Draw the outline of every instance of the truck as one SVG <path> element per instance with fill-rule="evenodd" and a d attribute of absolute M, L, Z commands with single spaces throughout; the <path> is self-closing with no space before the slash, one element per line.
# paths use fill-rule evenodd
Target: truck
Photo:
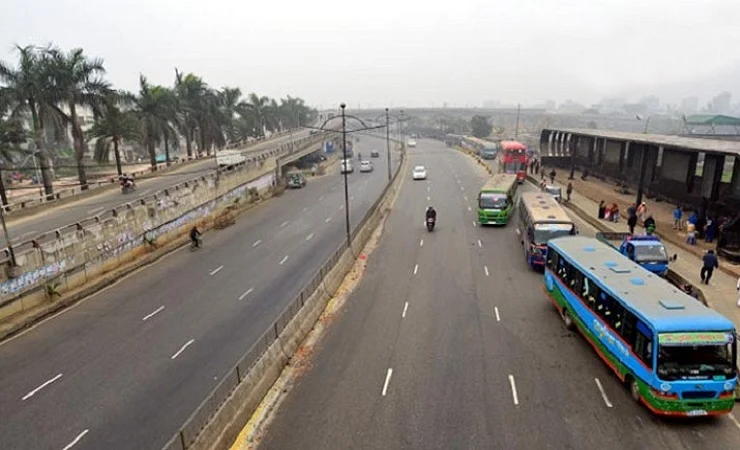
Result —
<path fill-rule="evenodd" d="M 596 238 L 601 241 L 612 247 L 617 251 L 651 272 L 663 277 L 667 276 L 669 263 L 674 261 L 678 258 L 675 254 L 669 258 L 666 248 L 659 237 L 655 235 L 636 235 L 628 233 L 612 232 L 600 232 L 596 234 Z"/>
<path fill-rule="evenodd" d="M 227 166 L 231 166 L 243 163 L 246 161 L 246 157 L 238 150 L 220 150 L 215 152 L 217 165 L 221 167 Z"/>

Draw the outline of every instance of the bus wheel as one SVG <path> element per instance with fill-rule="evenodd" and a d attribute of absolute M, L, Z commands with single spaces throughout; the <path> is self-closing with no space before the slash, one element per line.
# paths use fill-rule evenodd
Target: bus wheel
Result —
<path fill-rule="evenodd" d="M 566 308 L 563 308 L 561 315 L 563 321 L 565 326 L 567 330 L 573 330 L 574 328 L 574 322 L 569 312 Z"/>
<path fill-rule="evenodd" d="M 639 386 L 634 378 L 630 377 L 628 379 L 630 393 L 633 399 L 634 400 L 639 403 L 641 398 L 640 392 L 639 390 Z"/>

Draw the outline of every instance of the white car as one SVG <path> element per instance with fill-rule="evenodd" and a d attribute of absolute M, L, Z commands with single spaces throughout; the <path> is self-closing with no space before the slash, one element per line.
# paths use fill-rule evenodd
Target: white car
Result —
<path fill-rule="evenodd" d="M 408 147 L 411 148 L 415 148 L 417 145 L 416 140 L 412 139 L 409 139 L 407 143 Z"/>
<path fill-rule="evenodd" d="M 422 165 L 419 165 L 414 167 L 413 172 L 413 180 L 425 180 L 427 177 L 427 172 L 426 168 Z"/>
<path fill-rule="evenodd" d="M 352 173 L 354 170 L 352 165 L 351 160 L 347 159 L 341 162 L 340 173 L 344 174 L 345 173 Z"/>
<path fill-rule="evenodd" d="M 360 162 L 360 172 L 372 172 L 373 170 L 373 166 L 371 162 L 372 161 L 364 160 Z"/>

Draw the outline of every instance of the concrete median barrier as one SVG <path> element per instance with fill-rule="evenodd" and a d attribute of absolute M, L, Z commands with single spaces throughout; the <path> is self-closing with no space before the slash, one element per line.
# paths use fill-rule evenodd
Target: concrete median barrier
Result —
<path fill-rule="evenodd" d="M 356 261 L 356 249 L 362 249 L 375 229 L 387 215 L 389 206 L 404 179 L 398 173 L 405 173 L 407 161 L 403 154 L 402 162 L 396 170 L 391 182 L 355 229 L 350 248 L 344 242 L 318 272 L 309 284 L 288 306 L 262 337 L 223 380 L 233 379 L 232 372 L 236 372 L 237 381 L 228 392 L 219 385 L 200 406 L 164 448 L 168 450 L 215 449 L 228 449 L 240 431 L 259 407 L 260 403 L 313 328 L 333 296 Z M 265 340 L 273 338 L 266 347 Z M 207 423 L 203 423 L 203 417 L 208 417 Z M 253 360 L 253 364 L 244 364 Z"/>

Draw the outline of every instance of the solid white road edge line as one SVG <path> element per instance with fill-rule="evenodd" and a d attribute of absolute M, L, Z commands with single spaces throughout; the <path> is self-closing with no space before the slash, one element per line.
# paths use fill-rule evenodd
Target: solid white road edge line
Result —
<path fill-rule="evenodd" d="M 173 360 L 177 358 L 184 350 L 194 342 L 194 339 L 191 339 L 183 345 L 175 354 L 171 356 L 171 360 Z"/>
<path fill-rule="evenodd" d="M 382 391 L 382 397 L 386 396 L 387 390 L 390 380 L 392 376 L 393 370 L 392 368 L 389 368 L 386 376 Z"/>
<path fill-rule="evenodd" d="M 514 376 L 510 374 L 508 377 L 510 384 L 512 392 L 513 400 L 514 404 L 518 406 L 519 403 Z"/>
<path fill-rule="evenodd" d="M 68 450 L 70 449 L 80 441 L 89 431 L 89 429 L 85 429 L 84 431 L 80 433 L 77 437 L 63 448 L 63 450 Z"/>
<path fill-rule="evenodd" d="M 599 379 L 598 378 L 594 378 L 594 380 L 596 384 L 604 402 L 608 408 L 612 408 L 613 406 L 611 402 L 609 400 L 601 383 Z"/>
<path fill-rule="evenodd" d="M 213 276 L 223 269 L 223 267 L 225 266 L 221 265 L 209 273 L 209 275 Z"/>
<path fill-rule="evenodd" d="M 160 306 L 160 307 L 151 313 L 147 315 L 142 318 L 142 321 L 145 321 L 152 317 L 160 312 L 165 309 L 165 306 Z"/>
<path fill-rule="evenodd" d="M 404 308 L 402 314 L 402 318 L 405 318 L 408 307 L 408 302 L 405 302 Z"/>
<path fill-rule="evenodd" d="M 251 288 L 239 296 L 238 300 L 242 300 L 252 292 L 255 289 Z"/>
<path fill-rule="evenodd" d="M 24 401 L 32 397 L 33 396 L 42 389 L 47 386 L 56 381 L 62 377 L 62 373 L 59 373 L 59 374 L 52 378 L 48 380 L 36 388 L 25 395 L 22 399 Z"/>

